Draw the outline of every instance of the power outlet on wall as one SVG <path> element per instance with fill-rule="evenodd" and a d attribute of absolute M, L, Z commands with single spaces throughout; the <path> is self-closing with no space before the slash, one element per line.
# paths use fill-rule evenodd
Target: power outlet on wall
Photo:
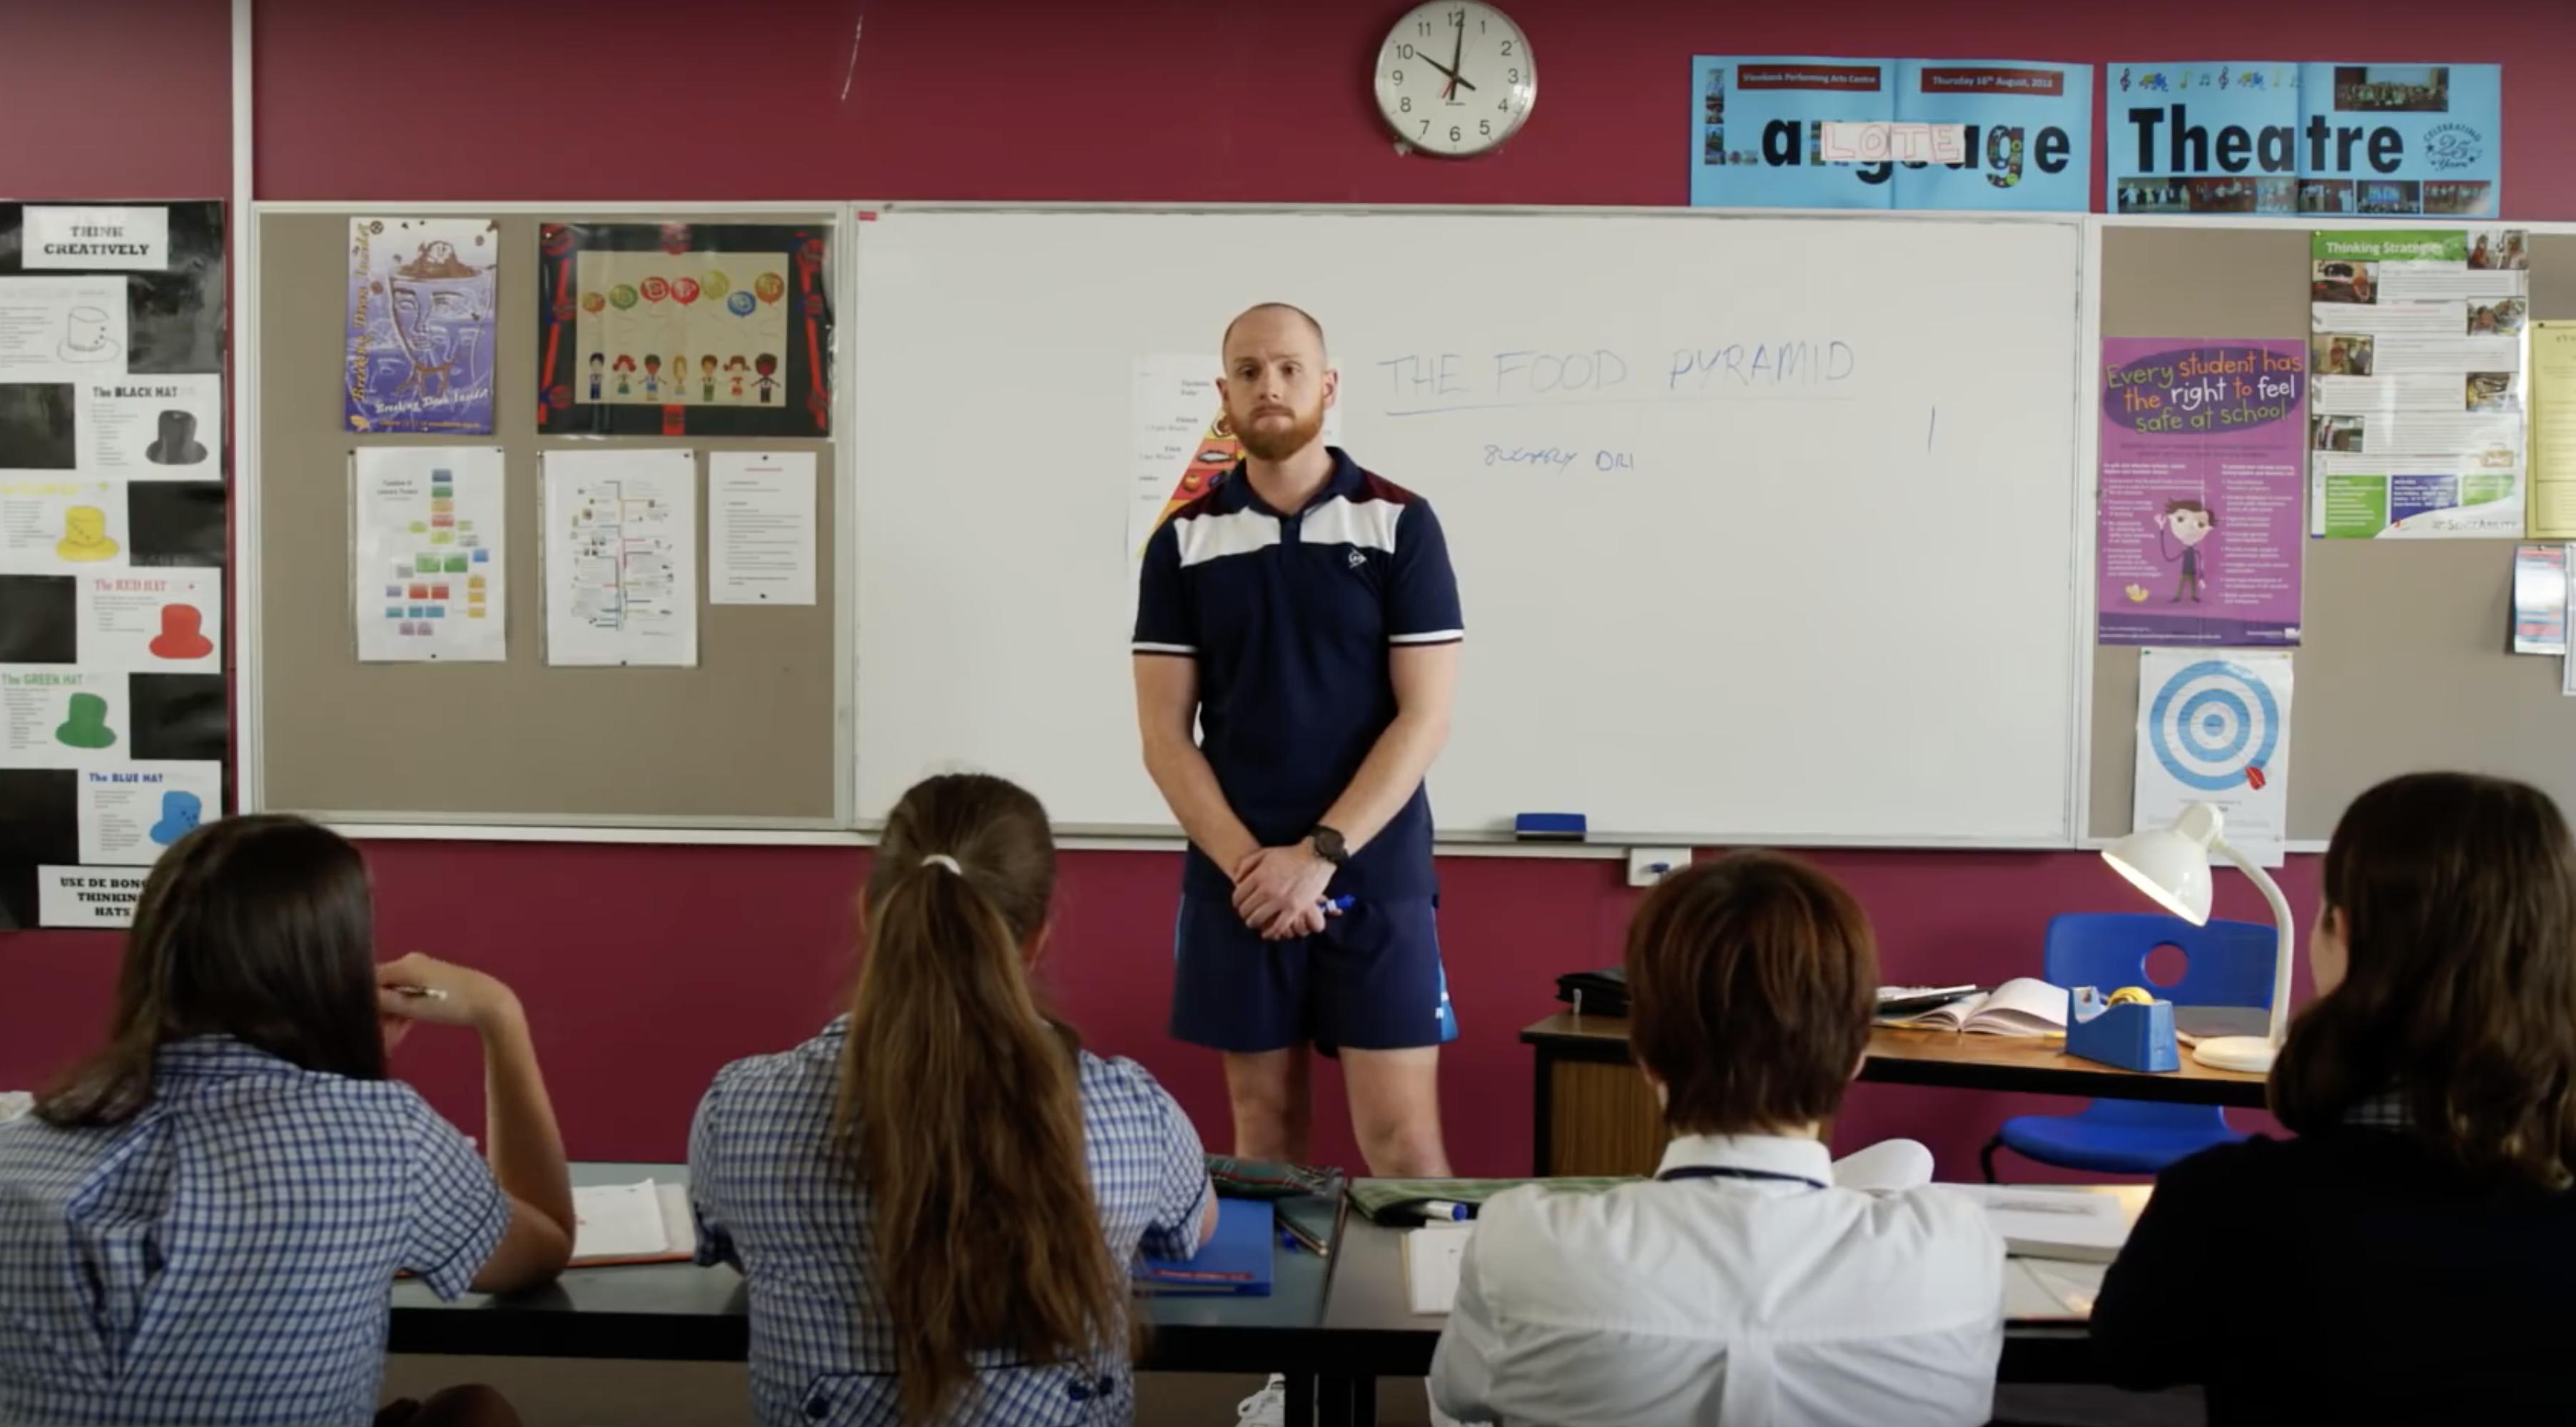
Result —
<path fill-rule="evenodd" d="M 1628 860 L 1628 885 L 1639 888 L 1652 887 L 1664 877 L 1689 865 L 1692 859 L 1688 848 L 1637 847 L 1630 849 Z"/>

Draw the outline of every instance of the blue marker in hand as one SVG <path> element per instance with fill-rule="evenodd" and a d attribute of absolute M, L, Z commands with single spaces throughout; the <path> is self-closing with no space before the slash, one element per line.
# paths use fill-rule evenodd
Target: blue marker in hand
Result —
<path fill-rule="evenodd" d="M 1355 903 L 1355 897 L 1348 895 L 1319 899 L 1318 908 L 1328 915 L 1338 915 L 1350 910 Z"/>

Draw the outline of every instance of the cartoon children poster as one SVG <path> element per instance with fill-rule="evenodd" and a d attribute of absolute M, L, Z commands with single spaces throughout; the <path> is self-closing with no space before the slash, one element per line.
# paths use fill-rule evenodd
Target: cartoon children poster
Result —
<path fill-rule="evenodd" d="M 2106 339 L 2103 370 L 2097 553 L 2097 639 L 2104 644 L 2279 646 L 2299 643 L 2302 478 L 2309 344 L 2296 340 Z"/>

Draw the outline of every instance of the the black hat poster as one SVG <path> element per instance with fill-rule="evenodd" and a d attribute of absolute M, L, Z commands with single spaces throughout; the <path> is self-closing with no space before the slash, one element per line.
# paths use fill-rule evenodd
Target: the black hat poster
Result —
<path fill-rule="evenodd" d="M 92 469 L 132 480 L 209 479 L 222 444 L 222 382 L 216 375 L 135 378 L 84 383 L 82 411 Z"/>

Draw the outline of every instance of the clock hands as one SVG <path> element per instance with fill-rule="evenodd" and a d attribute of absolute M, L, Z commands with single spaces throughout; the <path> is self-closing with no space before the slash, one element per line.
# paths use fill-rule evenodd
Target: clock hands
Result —
<path fill-rule="evenodd" d="M 1449 78 L 1449 85 L 1444 89 L 1443 100 L 1454 98 L 1456 90 L 1463 81 L 1458 72 L 1463 66 L 1464 10 L 1457 12 L 1456 36 L 1451 65 L 1445 72 Z M 1469 83 L 1466 87 L 1473 90 L 1473 85 Z"/>
<path fill-rule="evenodd" d="M 1478 88 L 1474 83 L 1457 74 L 1453 69 L 1441 66 L 1436 60 L 1432 60 L 1426 55 L 1421 55 L 1422 61 L 1449 78 L 1450 83 L 1443 88 L 1443 100 L 1452 99 L 1456 88 L 1461 87 L 1471 90 Z"/>

